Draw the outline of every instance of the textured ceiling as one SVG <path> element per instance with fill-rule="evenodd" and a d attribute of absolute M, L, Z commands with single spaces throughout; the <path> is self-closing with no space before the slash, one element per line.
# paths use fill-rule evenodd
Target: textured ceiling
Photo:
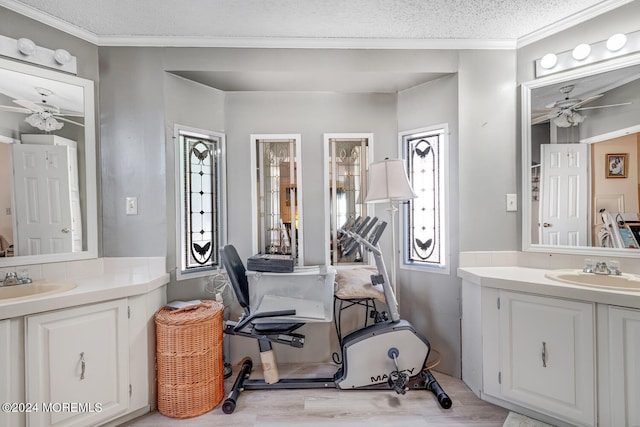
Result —
<path fill-rule="evenodd" d="M 110 41 L 137 38 L 188 39 L 288 39 L 423 40 L 514 41 L 591 8 L 613 3 L 620 4 L 621 0 L 366 0 L 111 0 L 0 0 L 0 4 L 29 15 L 33 12 L 41 17 L 58 19 L 106 44 Z"/>
<path fill-rule="evenodd" d="M 0 0 L 0 5 L 102 46 L 182 46 L 344 48 L 514 48 L 525 39 L 527 43 L 565 25 L 571 25 L 624 4 L 630 0 L 181 0 Z M 175 74 L 224 91 L 281 91 L 395 92 L 439 78 L 442 74 L 407 70 L 393 73 L 375 72 L 361 73 L 327 69 L 296 71 L 285 68 L 276 72 L 262 70 L 198 71 L 174 70 Z"/>

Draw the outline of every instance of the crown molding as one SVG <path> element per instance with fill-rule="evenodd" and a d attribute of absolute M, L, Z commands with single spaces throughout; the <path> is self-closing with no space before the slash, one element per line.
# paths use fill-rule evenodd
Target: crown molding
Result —
<path fill-rule="evenodd" d="M 240 37 L 157 37 L 141 36 L 139 37 L 99 37 L 99 46 L 171 47 L 213 47 L 236 48 L 288 48 L 311 49 L 396 49 L 401 50 L 454 49 L 516 49 L 516 40 L 485 40 L 463 39 L 412 39 L 338 38 L 276 38 L 268 37 L 262 38 L 252 37 L 248 38 Z"/>
<path fill-rule="evenodd" d="M 550 25 L 528 34 L 518 39 L 516 47 L 518 49 L 570 28 L 581 23 L 613 10 L 626 4 L 633 2 L 635 0 L 607 0 L 554 23 Z"/>

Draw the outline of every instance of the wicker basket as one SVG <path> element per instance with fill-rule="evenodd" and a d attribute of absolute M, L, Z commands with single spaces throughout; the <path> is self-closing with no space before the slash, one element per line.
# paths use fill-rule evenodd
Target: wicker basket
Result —
<path fill-rule="evenodd" d="M 155 315 L 157 346 L 158 411 L 165 415 L 174 418 L 187 418 L 197 416 L 209 411 L 222 400 L 224 393 L 223 354 L 222 348 L 223 334 L 222 321 L 224 306 L 214 301 L 204 300 L 196 308 L 173 310 L 162 308 Z"/>

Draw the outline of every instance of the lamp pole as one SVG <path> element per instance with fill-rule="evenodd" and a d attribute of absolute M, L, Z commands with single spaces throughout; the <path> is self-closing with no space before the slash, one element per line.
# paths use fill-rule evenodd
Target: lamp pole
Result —
<path fill-rule="evenodd" d="M 396 244 L 396 232 L 395 217 L 398 209 L 395 202 L 391 201 L 390 206 L 387 210 L 390 215 L 391 228 L 392 250 L 392 257 L 391 284 L 392 288 L 397 300 L 399 300 L 398 287 L 396 286 L 397 274 L 397 266 L 396 257 L 397 253 Z"/>

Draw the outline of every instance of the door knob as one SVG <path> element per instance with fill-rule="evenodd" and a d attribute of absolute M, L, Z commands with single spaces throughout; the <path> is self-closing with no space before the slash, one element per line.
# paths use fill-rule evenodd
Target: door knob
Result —
<path fill-rule="evenodd" d="M 70 231 L 71 230 L 67 227 L 63 228 L 61 231 L 64 233 L 69 233 Z"/>
<path fill-rule="evenodd" d="M 552 224 L 550 223 L 545 222 L 544 224 L 543 222 L 543 227 L 546 228 L 552 227 Z"/>

